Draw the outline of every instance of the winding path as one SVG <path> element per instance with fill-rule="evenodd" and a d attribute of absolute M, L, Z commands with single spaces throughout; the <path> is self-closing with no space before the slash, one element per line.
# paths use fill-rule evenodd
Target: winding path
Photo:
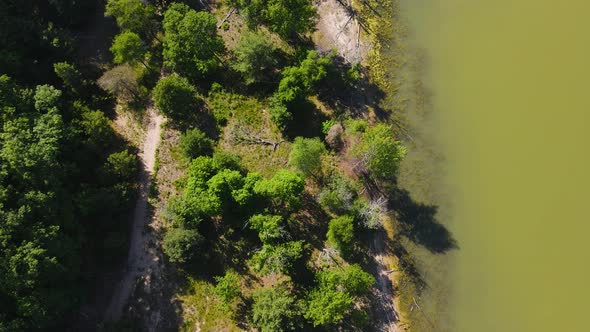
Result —
<path fill-rule="evenodd" d="M 148 245 L 150 237 L 145 227 L 151 222 L 151 217 L 148 213 L 148 199 L 152 176 L 154 170 L 156 155 L 156 151 L 160 140 L 161 132 L 161 126 L 164 121 L 163 117 L 157 114 L 156 109 L 150 108 L 148 111 L 148 124 L 144 139 L 141 145 L 141 151 L 139 155 L 141 164 L 139 193 L 134 211 L 129 250 L 126 268 L 119 283 L 115 289 L 104 316 L 104 322 L 114 322 L 120 320 L 124 307 L 127 303 L 139 277 L 148 273 L 156 266 L 157 258 L 148 248 Z"/>

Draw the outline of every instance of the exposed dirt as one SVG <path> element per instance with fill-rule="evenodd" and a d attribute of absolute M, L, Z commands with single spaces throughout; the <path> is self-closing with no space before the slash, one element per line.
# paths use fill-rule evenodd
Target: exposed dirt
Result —
<path fill-rule="evenodd" d="M 319 0 L 316 4 L 319 18 L 313 38 L 317 49 L 322 52 L 329 52 L 335 48 L 340 56 L 351 63 L 359 63 L 365 58 L 370 49 L 370 44 L 365 41 L 363 37 L 364 31 L 353 8 L 350 0 Z"/>
<path fill-rule="evenodd" d="M 141 145 L 140 160 L 141 168 L 139 193 L 135 207 L 126 269 L 115 290 L 104 316 L 105 322 L 114 322 L 119 320 L 134 288 L 138 279 L 143 276 L 149 282 L 152 274 L 158 275 L 160 267 L 160 258 L 156 250 L 151 247 L 149 243 L 154 243 L 153 235 L 147 226 L 152 220 L 148 210 L 148 200 L 152 176 L 155 164 L 155 155 L 160 139 L 161 126 L 165 119 L 152 108 L 147 110 L 148 123 L 145 138 Z"/>

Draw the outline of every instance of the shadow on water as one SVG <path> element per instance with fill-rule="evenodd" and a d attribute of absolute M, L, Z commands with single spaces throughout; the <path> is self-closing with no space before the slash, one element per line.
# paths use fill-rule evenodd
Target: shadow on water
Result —
<path fill-rule="evenodd" d="M 449 230 L 436 219 L 438 207 L 434 205 L 429 205 L 414 201 L 411 197 L 409 192 L 404 189 L 395 188 L 389 192 L 388 202 L 389 208 L 397 213 L 397 218 L 401 227 L 401 235 L 403 235 L 413 242 L 424 247 L 433 253 L 441 254 L 453 249 L 458 249 L 458 245 Z"/>

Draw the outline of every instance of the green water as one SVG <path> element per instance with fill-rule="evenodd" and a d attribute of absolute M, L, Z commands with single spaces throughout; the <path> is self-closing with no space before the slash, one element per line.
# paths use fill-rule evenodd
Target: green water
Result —
<path fill-rule="evenodd" d="M 413 252 L 429 286 L 421 298 L 426 319 L 416 324 L 418 330 L 453 331 L 590 331 L 585 320 L 590 304 L 590 212 L 588 208 L 590 181 L 590 83 L 590 2 L 579 0 L 402 0 L 402 15 L 407 21 L 414 47 L 425 54 L 421 74 L 427 94 L 426 115 L 413 119 L 418 150 L 411 154 L 401 179 L 416 198 L 440 206 L 436 219 L 450 230 L 460 249 L 434 254 L 416 245 Z M 411 171 L 409 165 L 424 165 L 421 171 Z"/>

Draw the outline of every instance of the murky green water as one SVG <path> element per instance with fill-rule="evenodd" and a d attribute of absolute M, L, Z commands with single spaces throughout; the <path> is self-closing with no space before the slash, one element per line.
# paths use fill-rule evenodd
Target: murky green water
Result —
<path fill-rule="evenodd" d="M 460 249 L 434 254 L 418 245 L 413 250 L 429 286 L 422 299 L 425 320 L 415 326 L 421 330 L 446 331 L 590 331 L 585 320 L 590 303 L 590 202 L 590 83 L 590 2 L 581 0 L 402 0 L 402 16 L 408 19 L 415 46 L 425 53 L 423 80 L 428 93 L 427 114 L 414 120 L 419 150 L 409 157 L 408 165 L 424 165 L 423 171 L 412 171 L 407 166 L 401 179 L 418 200 L 439 205 L 437 220 L 450 230 Z"/>

